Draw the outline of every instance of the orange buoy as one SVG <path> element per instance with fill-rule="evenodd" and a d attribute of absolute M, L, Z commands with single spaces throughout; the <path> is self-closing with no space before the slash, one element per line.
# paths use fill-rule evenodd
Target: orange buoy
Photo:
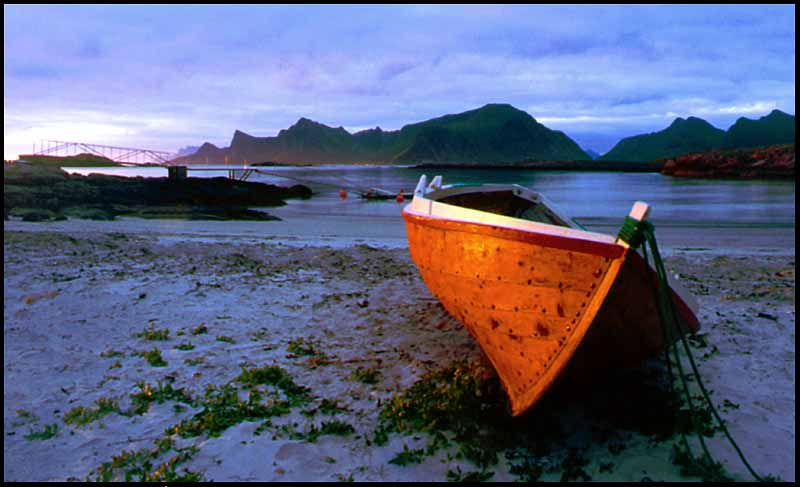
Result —
<path fill-rule="evenodd" d="M 404 202 L 404 191 L 402 188 L 399 193 L 398 193 L 396 197 L 396 201 L 397 203 L 401 203 Z"/>
<path fill-rule="evenodd" d="M 341 189 L 339 192 L 339 195 L 342 200 L 346 199 L 348 194 L 347 195 L 347 191 L 345 189 Z"/>

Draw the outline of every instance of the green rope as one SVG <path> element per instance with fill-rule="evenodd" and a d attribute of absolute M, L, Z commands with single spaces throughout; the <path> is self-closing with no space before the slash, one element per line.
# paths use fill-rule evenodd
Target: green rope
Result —
<path fill-rule="evenodd" d="M 674 397 L 675 391 L 675 382 L 672 365 L 671 353 L 673 349 L 672 345 L 674 342 L 671 331 L 665 326 L 661 326 L 663 343 L 665 344 L 665 351 L 664 358 L 665 364 L 668 374 L 668 385 L 670 397 Z M 680 431 L 681 441 L 686 451 L 690 451 L 689 445 L 685 432 L 682 428 Z M 649 265 L 649 259 L 647 250 L 647 246 L 641 246 L 645 262 Z M 652 286 L 654 293 L 657 304 L 660 300 L 657 284 Z M 659 317 L 661 323 L 665 323 L 662 313 L 662 308 L 658 306 Z M 678 417 L 678 412 L 676 409 L 673 420 Z M 693 425 L 694 420 L 692 416 Z"/>
<path fill-rule="evenodd" d="M 682 330 L 678 326 L 677 316 L 674 309 L 670 304 L 669 287 L 664 285 L 666 281 L 666 272 L 662 273 L 663 267 L 657 246 L 654 240 L 650 241 L 650 236 L 654 235 L 654 227 L 648 222 L 643 231 L 645 239 L 651 248 L 659 282 L 658 287 L 654 289 L 663 334 L 666 353 L 665 358 L 671 366 L 670 356 L 674 357 L 683 389 L 685 399 L 689 408 L 690 419 L 697 435 L 706 459 L 713 465 L 713 460 L 705 442 L 689 389 L 682 363 L 676 344 L 675 329 L 667 327 L 669 323 L 675 324 L 679 334 L 683 340 Z M 688 442 L 682 430 L 682 439 L 687 452 L 690 452 Z M 669 377 L 671 382 L 675 380 L 670 369 Z M 699 380 L 699 375 L 696 369 L 694 371 Z"/>
<path fill-rule="evenodd" d="M 571 218 L 571 221 L 576 225 L 582 230 L 587 231 L 588 229 L 577 220 L 575 218 Z"/>
<path fill-rule="evenodd" d="M 730 434 L 724 422 L 718 413 L 702 380 L 684 332 L 678 320 L 678 315 L 668 282 L 667 274 L 656 243 L 654 226 L 646 220 L 639 221 L 627 216 L 618 235 L 618 239 L 623 240 L 635 249 L 641 246 L 645 261 L 649 265 L 647 246 L 650 247 L 657 276 L 658 284 L 654 289 L 665 347 L 665 360 L 667 364 L 671 394 L 674 390 L 673 381 L 674 380 L 670 356 L 674 357 L 682 383 L 684 395 L 688 405 L 691 420 L 707 460 L 713 464 L 713 460 L 703 438 L 703 433 L 699 427 L 697 415 L 683 370 L 683 367 L 677 344 L 676 336 L 682 344 L 705 401 L 725 435 L 752 476 L 759 481 L 764 481 L 752 468 L 739 447 Z M 687 439 L 683 431 L 681 431 L 682 443 L 691 456 Z"/>

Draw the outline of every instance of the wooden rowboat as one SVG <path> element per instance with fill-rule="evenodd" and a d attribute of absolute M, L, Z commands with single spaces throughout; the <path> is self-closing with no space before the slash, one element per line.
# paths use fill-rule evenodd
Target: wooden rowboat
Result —
<path fill-rule="evenodd" d="M 583 230 L 542 195 L 518 185 L 443 185 L 439 175 L 429 184 L 423 174 L 410 202 L 403 210 L 411 256 L 430 291 L 437 297 L 449 314 L 463 324 L 491 361 L 510 399 L 511 413 L 516 416 L 528 410 L 569 367 L 590 373 L 636 364 L 659 353 L 665 346 L 656 304 L 656 275 L 640 255 L 617 237 Z M 670 282 L 671 293 L 685 331 L 694 332 L 699 329 L 694 299 L 676 283 Z M 637 202 L 630 216 L 643 220 L 649 210 L 645 204 Z"/>

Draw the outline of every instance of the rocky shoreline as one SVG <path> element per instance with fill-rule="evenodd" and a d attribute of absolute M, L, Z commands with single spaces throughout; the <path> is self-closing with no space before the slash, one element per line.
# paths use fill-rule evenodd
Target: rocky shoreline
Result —
<path fill-rule="evenodd" d="M 775 179 L 795 179 L 795 144 L 789 144 L 749 149 L 721 150 L 688 154 L 659 161 L 663 163 L 662 174 L 677 177 L 700 178 Z"/>
<path fill-rule="evenodd" d="M 4 219 L 20 218 L 26 221 L 50 221 L 71 218 L 102 220 L 113 220 L 118 216 L 133 216 L 149 218 L 276 220 L 275 216 L 250 208 L 282 206 L 287 198 L 310 198 L 311 190 L 305 186 L 297 185 L 288 188 L 261 183 L 241 181 L 224 178 L 133 178 L 95 174 L 86 176 L 68 174 L 59 168 L 28 164 L 15 164 L 4 168 Z"/>

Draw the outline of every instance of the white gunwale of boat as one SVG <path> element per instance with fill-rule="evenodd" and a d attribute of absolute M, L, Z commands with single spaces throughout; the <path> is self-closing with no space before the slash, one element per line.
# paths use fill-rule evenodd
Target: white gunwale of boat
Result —
<path fill-rule="evenodd" d="M 468 186 L 441 186 L 441 176 L 436 176 L 430 186 L 425 185 L 427 177 L 422 175 L 411 203 L 404 208 L 404 212 L 430 218 L 488 225 L 547 235 L 563 237 L 623 246 L 628 247 L 624 242 L 618 242 L 616 238 L 605 234 L 587 231 L 574 227 L 566 227 L 527 220 L 461 207 L 440 202 L 435 199 L 460 194 L 482 192 L 513 191 L 515 195 L 536 203 L 541 203 L 567 224 L 571 224 L 572 220 L 562 214 L 543 195 L 522 186 L 506 184 L 492 184 Z"/>

